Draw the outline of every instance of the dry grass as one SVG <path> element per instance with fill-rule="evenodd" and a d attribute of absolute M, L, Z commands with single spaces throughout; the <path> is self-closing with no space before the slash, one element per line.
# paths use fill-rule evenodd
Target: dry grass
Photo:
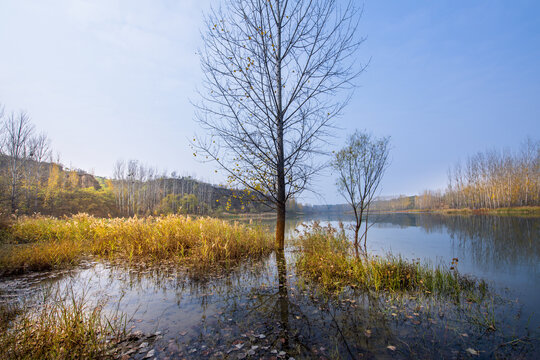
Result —
<path fill-rule="evenodd" d="M 3 311 L 0 332 L 0 359 L 34 359 L 38 360 L 55 359 L 97 359 L 110 358 L 111 351 L 114 345 L 126 337 L 126 330 L 127 318 L 121 314 L 115 313 L 107 317 L 102 312 L 104 301 L 99 301 L 91 304 L 88 300 L 87 294 L 76 295 L 72 289 L 62 289 L 56 287 L 43 293 L 41 301 L 27 303 L 16 308 L 17 316 L 12 318 L 13 309 L 6 315 Z"/>
<path fill-rule="evenodd" d="M 298 270 L 305 276 L 323 285 L 323 287 L 332 290 L 340 290 L 347 286 L 361 288 L 367 290 L 396 292 L 401 291 L 418 291 L 429 294 L 446 295 L 458 297 L 464 292 L 479 291 L 482 297 L 487 289 L 486 284 L 460 275 L 456 269 L 449 269 L 442 265 L 432 266 L 415 261 L 410 261 L 390 255 L 384 257 L 364 255 L 356 256 L 351 243 L 347 238 L 343 229 L 339 231 L 331 227 L 322 227 L 315 223 L 309 231 L 298 238 L 298 244 L 301 249 L 300 255 L 297 260 Z"/>
<path fill-rule="evenodd" d="M 75 264 L 85 255 L 89 254 L 111 259 L 120 259 L 129 261 L 152 262 L 167 260 L 186 262 L 199 265 L 210 265 L 226 261 L 233 261 L 248 257 L 259 257 L 272 251 L 274 247 L 273 236 L 262 227 L 253 227 L 211 218 L 194 218 L 170 215 L 162 217 L 124 218 L 105 219 L 82 214 L 62 219 L 47 217 L 22 217 L 8 228 L 9 239 L 0 249 L 0 273 L 21 273 L 29 271 L 38 271 Z"/>

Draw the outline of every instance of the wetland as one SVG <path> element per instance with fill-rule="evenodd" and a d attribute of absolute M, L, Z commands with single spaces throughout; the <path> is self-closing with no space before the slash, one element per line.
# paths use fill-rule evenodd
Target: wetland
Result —
<path fill-rule="evenodd" d="M 476 284 L 485 284 L 482 291 L 466 289 L 451 295 L 423 288 L 365 288 L 352 282 L 343 282 L 331 287 L 300 270 L 299 261 L 307 252 L 296 240 L 314 233 L 314 229 L 340 228 L 342 222 L 345 238 L 351 234 L 348 225 L 353 220 L 346 215 L 301 217 L 288 219 L 286 224 L 287 244 L 285 252 L 261 250 L 232 262 L 215 264 L 208 267 L 195 266 L 189 261 L 147 261 L 148 256 L 132 258 L 104 256 L 97 251 L 72 262 L 69 267 L 56 267 L 51 270 L 4 275 L 0 281 L 0 298 L 4 308 L 17 305 L 32 312 L 47 304 L 71 301 L 69 296 L 52 294 L 71 294 L 72 304 L 83 298 L 86 310 L 100 309 L 99 315 L 112 322 L 106 336 L 96 340 L 108 344 L 95 357 L 127 359 L 222 359 L 305 359 L 476 358 L 536 358 L 540 349 L 538 304 L 540 300 L 540 247 L 539 243 L 540 219 L 534 216 L 524 217 L 484 215 L 456 215 L 395 213 L 372 216 L 367 242 L 369 256 L 389 263 L 390 254 L 408 264 L 418 264 L 427 269 L 438 267 L 450 274 L 458 273 Z M 262 229 L 248 234 L 272 234 L 271 226 L 262 221 L 245 225 Z M 19 315 L 15 314 L 2 330 L 7 334 Z M 331 260 L 321 258 L 321 267 L 333 267 Z M 200 248 L 193 253 L 200 256 Z"/>

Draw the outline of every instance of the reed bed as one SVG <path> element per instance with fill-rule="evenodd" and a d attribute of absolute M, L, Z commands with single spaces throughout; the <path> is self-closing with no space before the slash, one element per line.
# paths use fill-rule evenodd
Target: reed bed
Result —
<path fill-rule="evenodd" d="M 385 291 L 394 292 L 413 291 L 429 294 L 448 296 L 452 296 L 459 300 L 461 295 L 466 295 L 469 300 L 483 298 L 487 290 L 487 283 L 461 275 L 457 270 L 457 259 L 452 259 L 453 265 L 449 268 L 443 265 L 436 265 L 424 264 L 419 261 L 410 261 L 389 254 L 385 256 L 371 256 L 364 253 L 357 254 L 342 227 L 339 231 L 329 226 L 323 228 L 316 222 L 308 231 L 298 237 L 297 244 L 301 249 L 297 262 L 298 271 L 308 278 L 320 284 L 328 290 L 339 291 L 347 287 L 358 288 L 370 291 Z"/>
<path fill-rule="evenodd" d="M 38 301 L 32 300 L 25 304 L 11 305 L 16 306 L 16 310 L 10 309 L 9 313 L 2 312 L 3 319 L 0 323 L 0 358 L 8 360 L 13 359 L 43 360 L 52 359 L 97 359 L 110 358 L 115 345 L 126 338 L 127 334 L 126 327 L 128 320 L 125 315 L 115 312 L 107 317 L 103 312 L 105 300 L 90 302 L 86 293 L 75 294 L 73 288 L 61 290 L 58 286 L 46 290 L 41 294 L 42 298 Z M 10 315 L 14 311 L 18 313 L 16 317 Z"/>
<path fill-rule="evenodd" d="M 4 244 L 0 248 L 0 273 L 19 273 L 44 270 L 75 264 L 85 255 L 94 255 L 113 260 L 122 260 L 143 262 L 176 261 L 202 266 L 237 260 L 249 257 L 259 257 L 272 251 L 274 247 L 273 237 L 267 230 L 259 226 L 250 226 L 208 217 L 200 218 L 172 215 L 160 217 L 100 219 L 86 214 L 79 214 L 74 216 L 60 219 L 40 216 L 34 217 L 22 217 L 9 226 Z"/>

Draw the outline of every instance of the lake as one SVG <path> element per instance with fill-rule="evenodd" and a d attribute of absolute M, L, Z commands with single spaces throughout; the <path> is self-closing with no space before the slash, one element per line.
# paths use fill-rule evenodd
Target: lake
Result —
<path fill-rule="evenodd" d="M 540 293 L 540 217 L 523 217 L 480 215 L 467 216 L 461 215 L 395 213 L 376 215 L 370 221 L 367 244 L 368 251 L 373 254 L 383 255 L 388 252 L 410 259 L 417 259 L 450 265 L 453 258 L 458 258 L 458 271 L 488 280 L 500 290 L 509 290 L 524 306 L 527 313 L 535 317 L 536 323 L 540 322 Z M 294 236 L 293 228 L 298 227 L 302 222 L 319 221 L 323 224 L 329 223 L 336 228 L 340 220 L 345 224 L 353 223 L 353 216 L 332 215 L 309 218 L 289 219 L 289 236 Z"/>
<path fill-rule="evenodd" d="M 244 263 L 231 269 L 203 275 L 180 267 L 127 268 L 120 264 L 90 260 L 74 270 L 7 278 L 0 281 L 0 294 L 4 301 L 38 292 L 45 286 L 70 287 L 93 298 L 107 298 L 110 310 L 117 308 L 131 316 L 129 326 L 132 330 L 156 335 L 139 351 L 128 354 L 135 359 L 142 359 L 150 353 L 160 359 L 185 358 L 215 359 L 274 358 L 278 359 L 323 358 L 387 359 L 394 358 L 465 358 L 471 356 L 482 358 L 502 356 L 536 359 L 539 349 L 540 318 L 538 311 L 540 300 L 540 218 L 484 215 L 464 216 L 398 213 L 371 216 L 367 243 L 370 253 L 383 255 L 389 252 L 406 258 L 450 265 L 452 258 L 458 258 L 459 272 L 488 281 L 489 287 L 498 294 L 485 305 L 466 302 L 458 304 L 451 300 L 410 297 L 393 294 L 372 295 L 350 290 L 334 296 L 326 294 L 296 275 L 294 267 L 295 249 L 289 246 L 283 258 L 274 254 L 260 261 Z M 304 223 L 316 221 L 337 226 L 340 220 L 347 226 L 353 219 L 345 215 L 319 215 L 288 219 L 286 229 L 288 238 L 292 238 Z M 483 324 L 491 319 L 496 322 L 496 330 L 487 331 Z"/>

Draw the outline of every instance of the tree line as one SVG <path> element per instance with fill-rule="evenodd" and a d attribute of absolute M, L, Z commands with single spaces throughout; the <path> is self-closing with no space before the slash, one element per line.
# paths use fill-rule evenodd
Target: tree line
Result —
<path fill-rule="evenodd" d="M 468 158 L 464 165 L 457 163 L 449 172 L 449 183 L 444 198 L 446 205 L 451 208 L 487 208 L 492 209 L 504 207 L 529 206 L 536 206 L 540 204 L 540 142 L 528 138 L 517 152 L 492 151 L 480 152 Z"/>
<path fill-rule="evenodd" d="M 157 169 L 143 164 L 136 160 L 125 161 L 119 160 L 115 165 L 112 185 L 117 207 L 120 213 L 125 216 L 180 213 L 189 214 L 213 214 L 223 212 L 263 212 L 268 210 L 264 203 L 251 198 L 247 199 L 245 191 L 236 190 L 203 182 L 195 179 L 190 176 L 179 176 L 175 171 L 168 175 L 164 172 L 160 173 Z"/>
<path fill-rule="evenodd" d="M 540 206 L 540 142 L 528 137 L 517 151 L 509 151 L 491 150 L 478 153 L 467 158 L 464 163 L 458 162 L 448 170 L 448 182 L 446 190 L 427 190 L 416 196 L 400 196 L 396 198 L 380 200 L 374 203 L 374 210 L 389 210 L 393 211 L 417 209 L 421 210 L 442 209 L 491 209 L 530 206 Z"/>
<path fill-rule="evenodd" d="M 57 216 L 86 212 L 98 216 L 126 216 L 180 213 L 185 214 L 213 214 L 221 212 L 261 212 L 266 210 L 264 204 L 258 201 L 246 201 L 242 191 L 233 190 L 203 182 L 188 176 L 178 176 L 176 171 L 169 175 L 152 167 L 146 166 L 135 160 L 117 162 L 114 168 L 114 175 L 111 179 L 95 176 L 79 169 L 69 169 L 62 165 L 58 158 L 54 161 L 50 138 L 45 133 L 37 131 L 28 114 L 24 111 L 7 113 L 2 105 L 0 108 L 0 216 L 17 215 L 38 213 Z"/>

